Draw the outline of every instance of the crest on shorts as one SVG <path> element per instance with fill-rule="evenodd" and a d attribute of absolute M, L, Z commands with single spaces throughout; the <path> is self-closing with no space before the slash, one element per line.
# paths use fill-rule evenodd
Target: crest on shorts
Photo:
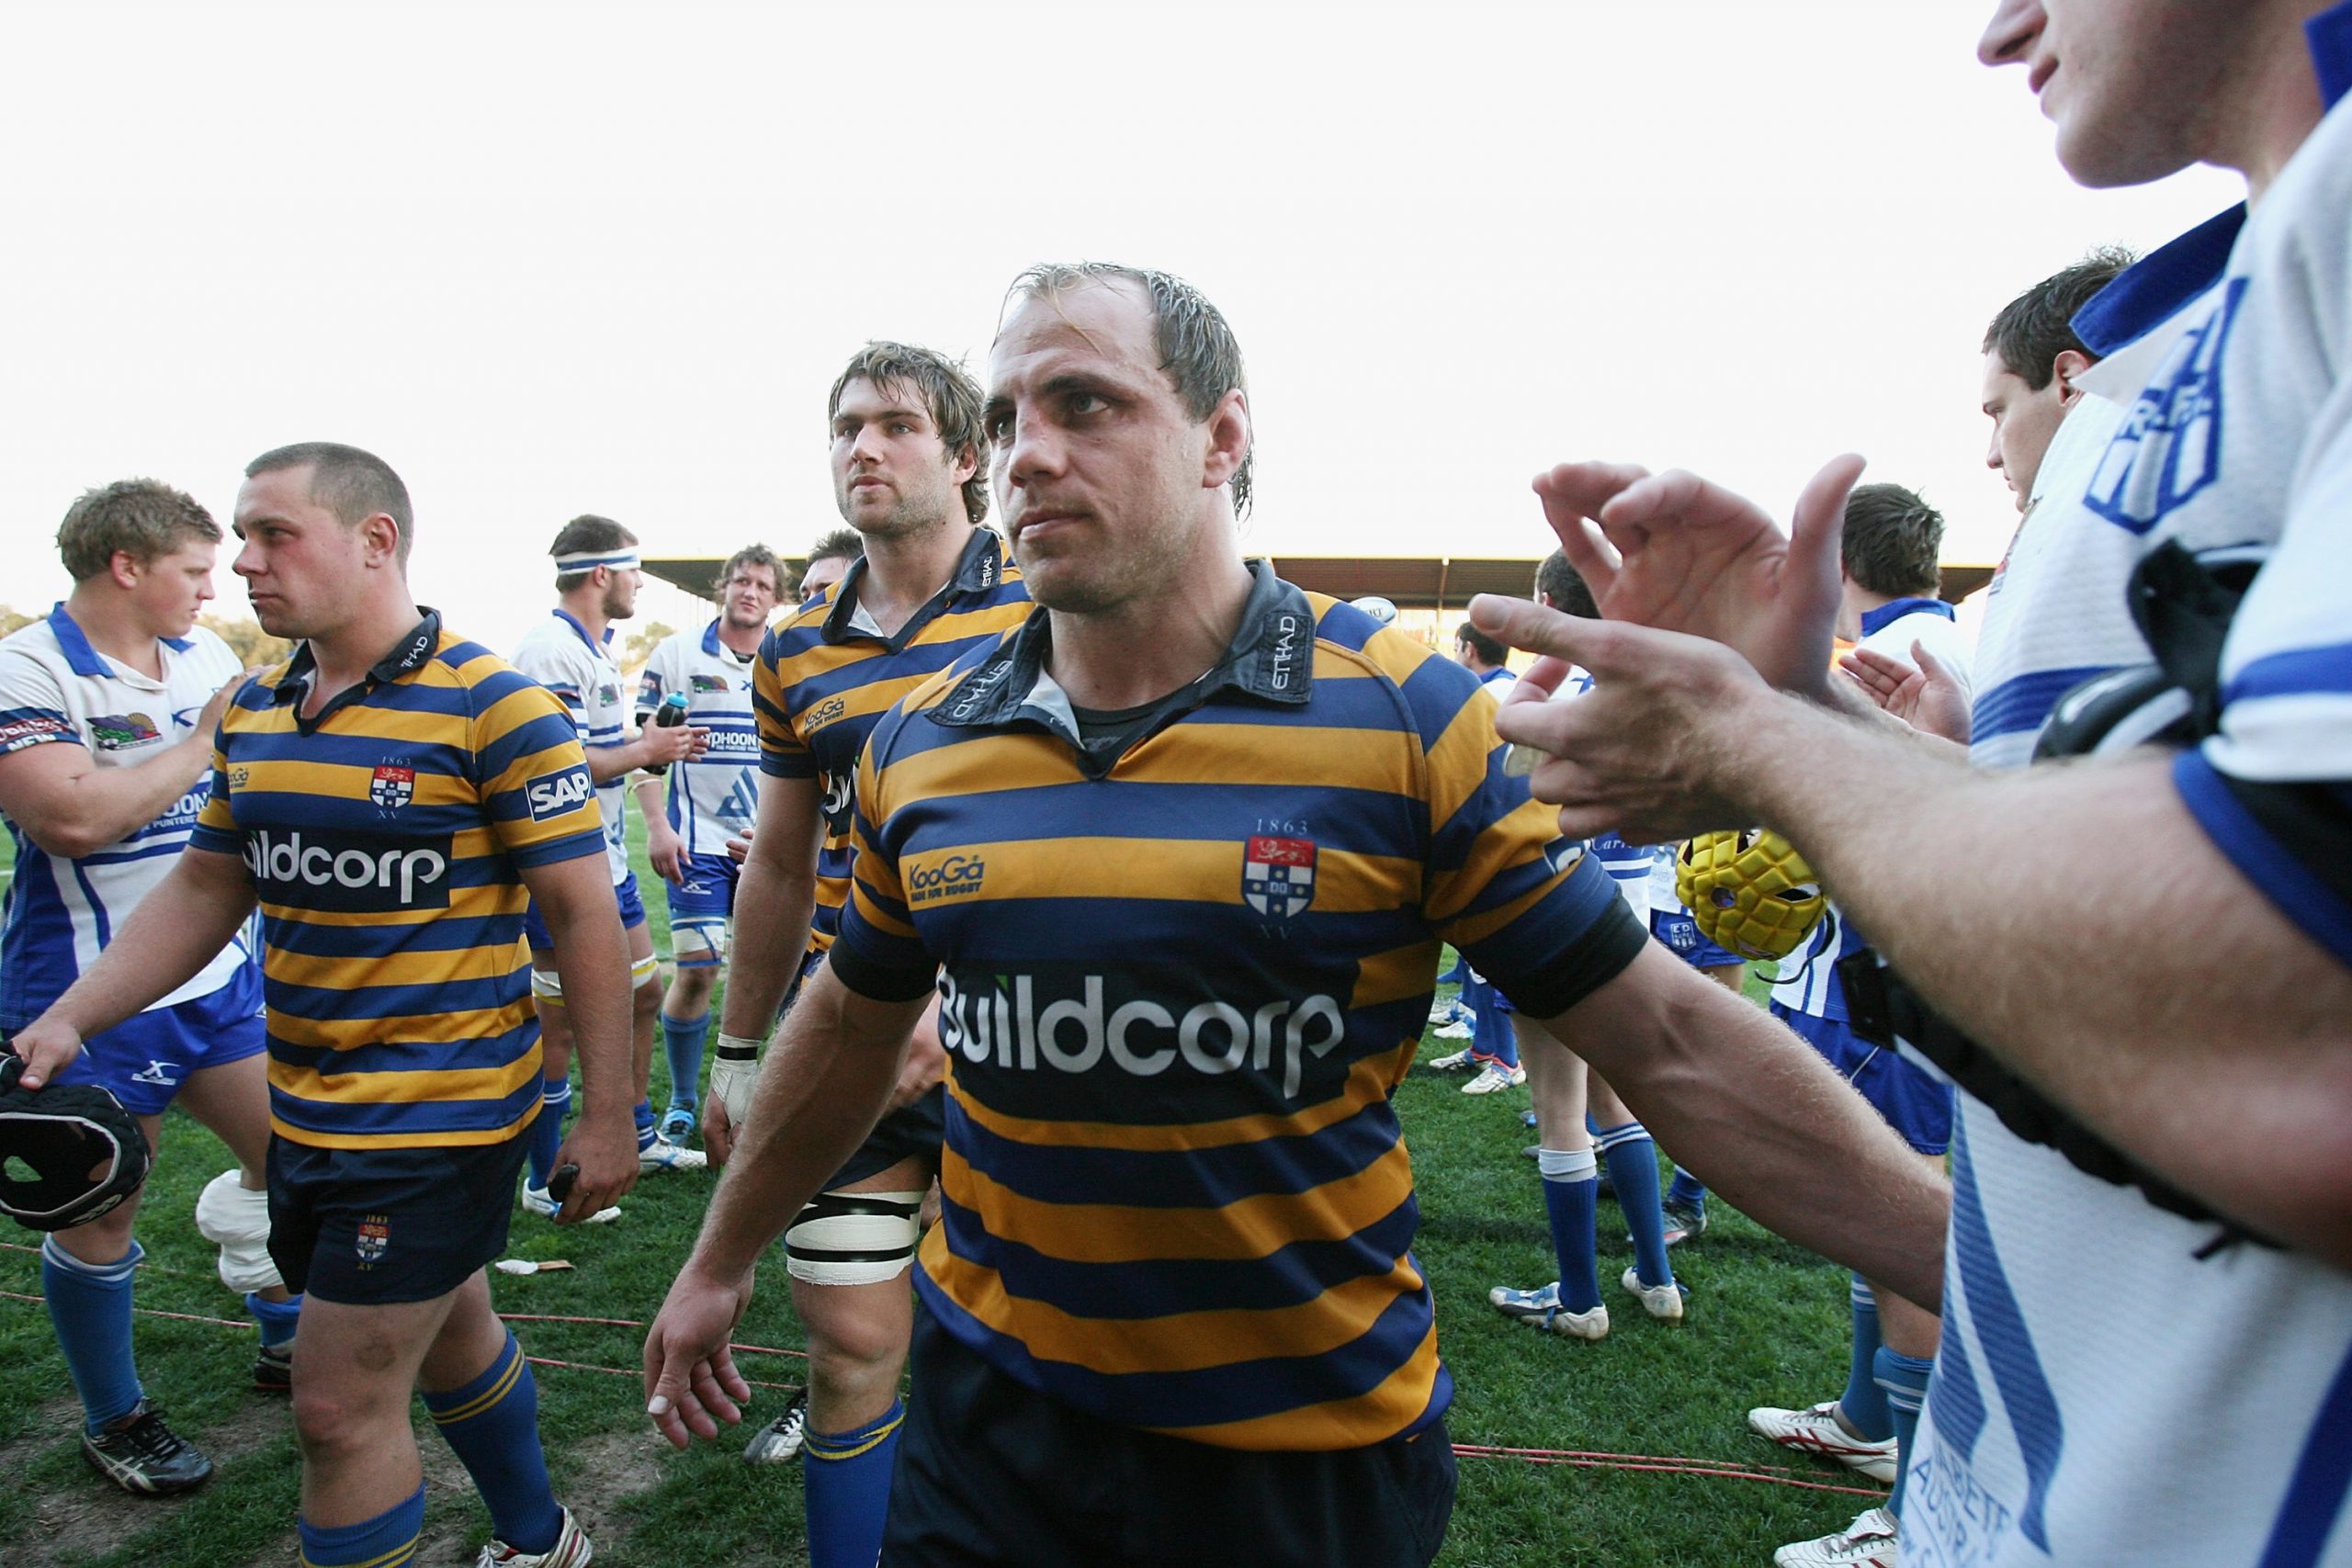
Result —
<path fill-rule="evenodd" d="M 389 1215 L 378 1213 L 364 1216 L 357 1227 L 356 1240 L 356 1254 L 362 1264 L 371 1265 L 381 1260 L 387 1252 L 389 1244 Z"/>
<path fill-rule="evenodd" d="M 1304 912 L 1312 902 L 1317 848 L 1312 840 L 1252 835 L 1246 840 L 1241 888 L 1245 901 L 1260 914 L 1274 919 L 1286 919 Z"/>
<path fill-rule="evenodd" d="M 413 799 L 415 773 L 414 768 L 390 764 L 375 767 L 368 797 L 379 808 L 393 809 L 406 806 Z"/>

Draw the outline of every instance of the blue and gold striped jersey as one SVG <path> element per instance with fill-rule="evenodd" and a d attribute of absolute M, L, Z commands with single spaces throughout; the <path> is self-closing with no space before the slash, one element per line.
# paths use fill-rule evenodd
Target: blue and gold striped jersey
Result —
<path fill-rule="evenodd" d="M 555 697 L 481 647 L 447 633 L 430 611 L 399 648 L 312 719 L 299 715 L 314 670 L 306 644 L 287 665 L 246 683 L 225 712 L 217 737 L 211 793 L 190 839 L 191 847 L 241 857 L 261 906 L 273 1131 L 295 1144 L 360 1148 L 492 1144 L 516 1134 L 540 1104 L 540 1050 L 520 931 L 527 897 L 518 868 L 603 852 L 604 838 L 588 771 L 570 716 Z"/>
<path fill-rule="evenodd" d="M 838 585 L 767 634 L 756 662 L 753 685 L 762 770 L 772 776 L 819 780 L 824 822 L 808 952 L 821 952 L 831 946 L 848 888 L 853 794 L 858 760 L 870 731 L 890 705 L 927 681 L 1018 627 L 1030 608 L 1027 594 L 996 533 L 982 527 L 967 542 L 951 581 L 893 636 L 884 637 L 858 603 L 867 564 L 861 556 Z"/>
<path fill-rule="evenodd" d="M 1236 1449 L 1317 1450 L 1363 1446 L 1426 1427 L 1450 1401 L 1427 1284 L 1409 1247 L 1419 1221 L 1410 1163 L 1389 1098 L 1408 1068 L 1427 1015 L 1441 943 L 1451 941 L 1535 1017 L 1551 1017 L 1620 972 L 1647 939 L 1600 869 L 1503 768 L 1492 703 L 1469 672 L 1349 606 L 1282 582 L 1262 561 L 1237 637 L 1220 667 L 1105 745 L 1044 672 L 1051 624 L 1042 610 L 990 656 L 924 686 L 876 727 L 858 781 L 854 892 L 829 960 L 844 984 L 865 996 L 911 999 L 937 981 L 950 1066 L 942 1223 L 924 1240 L 917 1287 L 943 1325 L 1012 1377 L 1105 1419 Z"/>

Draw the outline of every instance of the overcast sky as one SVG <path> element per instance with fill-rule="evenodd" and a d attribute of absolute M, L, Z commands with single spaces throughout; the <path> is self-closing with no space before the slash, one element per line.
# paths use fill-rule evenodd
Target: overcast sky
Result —
<path fill-rule="evenodd" d="M 1591 456 L 1697 468 L 1784 509 L 1822 458 L 1850 447 L 1946 510 L 1949 558 L 1993 558 L 2015 521 L 2006 490 L 1984 467 L 1978 342 L 1999 304 L 2100 241 L 2156 243 L 2237 198 L 2234 181 L 2203 170 L 2136 192 L 2082 192 L 2064 178 L 2019 71 L 1985 72 L 1972 51 L 1992 0 L 1659 0 L 1540 5 L 1095 4 L 125 6 L 79 2 L 0 10 L 0 525 L 6 603 L 43 606 L 68 586 L 51 545 L 56 520 L 81 488 L 135 473 L 176 482 L 228 519 L 243 462 L 272 445 L 323 437 L 370 447 L 404 474 L 419 511 L 413 584 L 462 630 L 505 649 L 551 599 L 545 547 L 576 512 L 617 516 L 656 554 L 722 553 L 756 537 L 791 554 L 836 522 L 825 463 L 824 391 L 849 353 L 881 335 L 984 358 L 1006 281 L 1038 259 L 1115 259 L 1180 272 L 1222 306 L 1248 355 L 1261 486 L 1247 543 L 1266 552 L 1539 554 L 1549 543 L 1526 480 L 1553 461 Z M 657 591 L 645 609 L 675 624 L 695 609 Z M 220 611 L 245 613 L 223 551 Z"/>

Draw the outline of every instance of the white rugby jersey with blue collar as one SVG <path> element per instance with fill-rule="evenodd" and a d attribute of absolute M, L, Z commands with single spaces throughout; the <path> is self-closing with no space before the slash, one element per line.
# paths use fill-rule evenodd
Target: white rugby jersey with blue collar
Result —
<path fill-rule="evenodd" d="M 2352 1563 L 2352 1276 L 2298 1254 L 2240 1242 L 2199 1258 L 2217 1228 L 2179 1218 L 2012 1136 L 1980 1101 L 1960 1095 L 1942 1347 L 1911 1460 L 1902 1542 L 1904 1568 L 2012 1568 L 2091 1562 L 2167 1568 L 2342 1568 Z M 2222 733 L 2176 764 L 2181 797 L 2224 853 L 2323 948 L 2351 963 L 2342 858 L 2328 859 L 2322 835 L 2280 836 L 2274 810 L 2283 790 L 2341 827 L 2352 773 L 2352 6 L 2336 6 L 2310 23 L 2317 74 L 2334 105 L 2250 213 L 2231 213 L 2134 266 L 2075 321 L 2107 376 L 2126 414 L 2078 491 L 2049 493 L 2027 526 L 2053 537 L 2030 561 L 2018 551 L 1979 649 L 1989 654 L 2009 599 L 2052 615 L 2042 673 L 2144 660 L 2119 634 L 2127 572 L 2149 548 L 2175 537 L 2192 547 L 2275 543 L 2278 551 L 2243 604 L 2222 658 Z M 2005 685 L 1981 666 L 1980 717 Z M 2101 578 L 2045 578 L 2104 558 Z M 2281 1180 L 2294 1179 L 2296 1150 L 2278 1151 Z"/>
<path fill-rule="evenodd" d="M 1296 589 L 1256 562 L 1251 596 L 1224 662 L 1098 749 L 1081 742 L 1079 714 L 1047 673 L 1051 619 L 1040 609 L 1013 636 L 910 693 L 875 727 L 858 768 L 852 889 L 829 960 L 842 983 L 866 996 L 911 999 L 937 987 L 949 1063 L 940 1224 L 925 1238 L 915 1284 L 942 1327 L 1011 1378 L 1101 1418 L 1226 1448 L 1306 1450 L 1360 1447 L 1427 1427 L 1450 1400 L 1427 1282 L 1410 1249 L 1419 1217 L 1409 1159 L 1391 1102 L 1427 1020 L 1441 943 L 1450 942 L 1535 1017 L 1553 1017 L 1621 972 L 1648 941 L 1600 870 L 1504 768 L 1490 701 L 1469 672 L 1350 605 Z"/>
<path fill-rule="evenodd" d="M 160 639 L 161 678 L 154 681 L 97 652 L 62 603 L 51 614 L 0 640 L 0 755 L 53 743 L 82 747 L 100 767 L 138 766 L 192 732 L 211 695 L 241 671 L 239 659 L 213 632 L 196 626 L 185 638 Z M 93 963 L 137 903 L 170 873 L 209 795 L 209 780 L 202 777 L 156 818 L 117 842 L 78 858 L 52 857 L 11 820 L 16 860 L 0 925 L 0 1029 L 19 1030 L 40 1015 Z M 210 994 L 254 962 L 242 936 L 153 1006 L 161 1008 Z"/>
<path fill-rule="evenodd" d="M 752 692 L 756 652 L 738 655 L 720 639 L 716 619 L 701 631 L 674 633 L 656 648 L 641 672 L 637 696 L 637 718 L 642 728 L 673 693 L 687 695 L 687 723 L 709 730 L 708 749 L 702 756 L 671 765 L 665 794 L 665 816 L 690 855 L 724 856 L 727 838 L 745 833 L 756 818 L 760 750 Z"/>
<path fill-rule="evenodd" d="M 553 692 L 572 717 L 580 744 L 587 750 L 616 748 L 628 743 L 628 705 L 622 674 L 609 649 L 614 631 L 607 626 L 602 642 L 590 638 L 581 622 L 560 607 L 525 634 L 512 660 L 513 668 Z M 630 874 L 627 848 L 625 809 L 626 774 L 597 784 L 594 796 L 602 819 L 611 879 L 616 887 Z"/>

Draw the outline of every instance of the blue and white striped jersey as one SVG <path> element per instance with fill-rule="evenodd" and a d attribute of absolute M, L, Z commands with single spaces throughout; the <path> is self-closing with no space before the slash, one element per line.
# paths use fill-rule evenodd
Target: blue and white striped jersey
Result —
<path fill-rule="evenodd" d="M 190 733 L 213 694 L 242 669 L 237 657 L 216 635 L 201 627 L 159 645 L 163 678 L 153 681 L 99 654 L 61 604 L 47 616 L 0 640 L 0 755 L 53 743 L 84 747 L 100 766 L 137 766 Z M 49 1006 L 92 964 L 134 906 L 169 874 L 209 795 L 209 781 L 201 779 L 158 818 L 125 839 L 78 859 L 52 858 L 11 820 L 16 859 L 0 930 L 0 1030 L 22 1029 Z M 160 1008 L 212 993 L 254 961 L 242 937 L 153 1006 Z"/>
<path fill-rule="evenodd" d="M 2216 1227 L 2181 1219 L 2012 1136 L 1982 1103 L 1959 1096 L 1953 1199 L 1941 1351 L 1911 1460 L 1901 1545 L 1905 1568 L 2008 1568 L 2089 1562 L 2178 1568 L 2225 1562 L 2293 1568 L 2352 1566 L 2352 1276 L 2293 1252 L 2241 1245 L 2206 1251 Z M 2297 782 L 2343 805 L 2352 780 L 2352 106 L 2339 100 L 2268 187 L 2258 211 L 2229 213 L 2141 262 L 2075 320 L 2079 334 L 2107 355 L 2090 377 L 2124 411 L 2109 441 L 2030 515 L 1981 639 L 1978 760 L 2018 761 L 2056 697 L 2083 674 L 2148 658 L 2123 609 L 2127 573 L 2155 545 L 2278 547 L 2242 607 L 2222 658 L 2223 733 L 2176 763 L 2181 798 L 2249 880 L 2341 962 L 2352 961 L 2352 917 L 2313 844 L 2278 838 L 2246 804 L 2261 784 Z M 2352 83 L 2352 5 L 2337 5 L 2309 26 L 2320 82 Z M 2284 1149 L 2280 1179 L 2293 1179 L 2296 1150 Z"/>
<path fill-rule="evenodd" d="M 628 705 L 622 674 L 609 649 L 613 631 L 608 626 L 602 642 L 591 639 L 580 621 L 558 607 L 548 620 L 534 626 L 517 646 L 512 667 L 554 693 L 573 719 L 582 750 L 615 748 L 628 743 Z M 626 775 L 617 775 L 595 786 L 594 800 L 601 815 L 608 866 L 616 887 L 627 880 L 629 874 L 626 840 Z"/>
<path fill-rule="evenodd" d="M 743 833 L 756 818 L 759 744 L 752 696 L 753 653 L 739 655 L 719 639 L 718 620 L 700 631 L 675 633 L 656 648 L 641 672 L 637 697 L 637 718 L 641 728 L 672 693 L 684 693 L 688 700 L 688 723 L 709 730 L 708 749 L 703 755 L 671 766 L 665 795 L 666 818 L 690 855 L 724 855 L 727 838 Z"/>

